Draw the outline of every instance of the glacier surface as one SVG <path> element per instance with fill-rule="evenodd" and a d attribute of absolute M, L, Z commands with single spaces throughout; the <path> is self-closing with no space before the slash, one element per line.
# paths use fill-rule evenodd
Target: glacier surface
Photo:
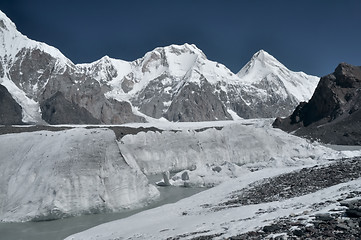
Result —
<path fill-rule="evenodd" d="M 44 131 L 29 133 L 9 134 L 0 136 L 0 150 L 1 154 L 0 167 L 0 221 L 35 221 L 48 220 L 83 214 L 118 211 L 127 208 L 143 205 L 159 196 L 159 192 L 154 186 L 149 184 L 148 180 L 144 174 L 128 165 L 124 160 L 118 148 L 114 132 L 107 129 L 89 129 L 78 128 L 74 129 L 56 132 Z"/>

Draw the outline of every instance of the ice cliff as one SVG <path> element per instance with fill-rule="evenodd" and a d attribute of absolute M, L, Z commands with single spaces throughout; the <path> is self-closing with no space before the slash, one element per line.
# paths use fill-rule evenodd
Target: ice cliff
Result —
<path fill-rule="evenodd" d="M 1 154 L 0 163 L 0 221 L 35 221 L 55 219 L 74 215 L 113 211 L 118 211 L 124 208 L 134 207 L 157 197 L 159 193 L 155 187 L 149 184 L 145 175 L 129 166 L 124 160 L 117 145 L 113 131 L 105 129 L 86 129 L 79 128 L 70 130 L 56 132 L 44 131 L 30 133 L 10 134 L 0 136 L 0 150 Z"/>

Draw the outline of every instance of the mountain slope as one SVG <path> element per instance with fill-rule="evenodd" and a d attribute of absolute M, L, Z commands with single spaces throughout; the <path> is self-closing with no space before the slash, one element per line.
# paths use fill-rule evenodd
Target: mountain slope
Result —
<path fill-rule="evenodd" d="M 286 116 L 294 106 L 298 105 L 299 102 L 306 101 L 310 98 L 319 81 L 318 77 L 308 75 L 302 72 L 293 72 L 288 69 L 275 58 L 263 50 L 259 50 L 251 59 L 236 75 L 241 78 L 242 82 L 248 83 L 252 86 L 262 91 L 261 100 L 253 103 L 255 109 L 258 109 L 259 112 L 265 112 L 264 117 L 270 117 L 275 115 L 282 116 Z M 243 98 L 248 102 L 252 102 L 254 97 L 253 91 L 245 91 Z M 274 106 L 269 108 L 264 106 Z"/>
<path fill-rule="evenodd" d="M 333 73 L 326 76 L 322 77 L 312 97 L 308 103 L 304 102 L 297 106 L 293 113 L 287 119 L 282 119 L 278 118 L 273 125 L 287 131 L 293 131 L 296 135 L 308 137 L 314 139 L 318 139 L 326 143 L 349 145 L 361 145 L 361 134 L 360 121 L 361 111 L 360 106 L 361 96 L 360 92 L 361 84 L 361 66 L 354 66 L 344 63 L 340 63 Z"/>
<path fill-rule="evenodd" d="M 142 116 L 159 119 L 163 117 L 171 121 L 192 121 L 227 120 L 236 115 L 245 118 L 286 116 L 300 101 L 310 98 L 318 78 L 302 73 L 295 73 L 290 71 L 269 54 L 263 51 L 256 53 L 248 64 L 236 75 L 222 64 L 208 60 L 205 54 L 194 45 L 187 44 L 159 47 L 147 53 L 141 58 L 131 62 L 114 59 L 107 56 L 92 63 L 75 65 L 58 50 L 45 44 L 31 40 L 17 31 L 15 24 L 2 13 L 0 13 L 0 83 L 5 86 L 22 109 L 24 122 L 36 122 L 49 121 L 49 117 L 38 107 L 59 92 L 63 95 L 68 104 L 80 109 L 84 108 L 88 112 L 77 119 L 76 115 L 70 123 L 94 123 L 94 118 L 101 123 L 117 123 L 146 121 Z"/>
<path fill-rule="evenodd" d="M 61 92 L 70 104 L 76 105 L 80 108 L 85 108 L 91 117 L 88 122 L 86 119 L 84 123 L 93 123 L 93 117 L 104 123 L 122 123 L 124 118 L 130 121 L 144 121 L 144 119 L 133 114 L 131 110 L 131 106 L 117 101 L 109 101 L 104 95 L 104 93 L 97 81 L 85 75 L 68 59 L 58 50 L 48 45 L 31 40 L 17 31 L 15 24 L 8 19 L 4 13 L 0 12 L 0 84 L 6 87 L 16 101 L 23 108 L 23 122 L 43 122 L 42 119 L 40 105 L 55 94 Z M 75 122 L 67 122 L 70 123 L 76 123 L 80 121 L 76 118 Z"/>
<path fill-rule="evenodd" d="M 292 72 L 270 55 L 262 50 L 255 54 L 242 70 L 236 75 L 222 64 L 208 60 L 203 52 L 194 45 L 186 44 L 182 45 L 173 45 L 161 48 L 157 48 L 147 53 L 144 57 L 133 62 L 127 62 L 105 57 L 100 60 L 90 64 L 77 65 L 103 84 L 109 87 L 110 91 L 106 93 L 107 97 L 129 101 L 143 113 L 154 118 L 164 117 L 171 121 L 195 121 L 232 119 L 230 113 L 234 112 L 243 118 L 266 117 L 272 117 L 278 115 L 287 115 L 301 101 L 308 100 L 312 94 L 318 82 L 318 77 L 310 76 L 300 72 Z"/>

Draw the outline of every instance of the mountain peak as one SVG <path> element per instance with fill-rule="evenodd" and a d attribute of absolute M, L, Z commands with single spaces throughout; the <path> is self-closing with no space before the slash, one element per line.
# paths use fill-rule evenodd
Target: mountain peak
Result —
<path fill-rule="evenodd" d="M 276 65 L 282 65 L 277 59 L 267 52 L 264 50 L 262 49 L 260 50 L 254 54 L 251 60 L 258 60 L 265 63 L 266 62 L 272 62 Z"/>
<path fill-rule="evenodd" d="M 288 70 L 286 67 L 270 54 L 264 50 L 262 49 L 261 49 L 253 55 L 251 59 L 237 74 L 240 78 L 242 78 L 246 76 L 253 76 L 253 75 L 257 76 L 257 80 L 252 77 L 252 79 L 247 79 L 252 82 L 260 80 L 260 76 L 262 78 L 269 73 L 273 69 L 284 69 Z M 253 74 L 249 74 L 253 72 L 255 73 Z"/>
<path fill-rule="evenodd" d="M 163 49 L 170 53 L 178 55 L 178 56 L 182 54 L 182 53 L 195 54 L 204 58 L 206 58 L 206 57 L 202 50 L 198 48 L 195 44 L 190 44 L 186 43 L 182 45 L 178 45 L 174 44 L 161 48 L 162 49 Z"/>
<path fill-rule="evenodd" d="M 7 17 L 5 13 L 3 13 L 0 9 L 0 30 L 4 30 L 3 29 L 10 31 L 8 30 L 15 29 L 16 31 L 16 25 Z"/>

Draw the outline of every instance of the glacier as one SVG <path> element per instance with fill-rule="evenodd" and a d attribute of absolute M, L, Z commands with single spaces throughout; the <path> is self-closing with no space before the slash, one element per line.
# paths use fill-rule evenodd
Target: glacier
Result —
<path fill-rule="evenodd" d="M 159 192 L 154 186 L 149 184 L 148 180 L 144 174 L 128 165 L 124 160 L 118 148 L 114 132 L 107 129 L 92 129 L 77 128 L 73 129 L 55 132 L 47 131 L 0 135 L 0 149 L 1 155 L 0 166 L 0 221 L 10 222 L 17 221 L 38 221 L 49 220 L 78 215 L 105 212 L 113 212 L 145 205 L 159 196 Z"/>
<path fill-rule="evenodd" d="M 176 130 L 171 130 L 160 132 L 141 132 L 136 135 L 128 135 L 123 137 L 118 144 L 125 159 L 137 163 L 143 173 L 150 174 L 157 174 L 166 171 L 176 172 L 186 169 L 191 169 L 207 165 L 221 165 L 225 163 L 231 163 L 241 166 L 247 164 L 253 164 L 254 168 L 270 166 L 299 165 L 307 164 L 307 162 L 330 157 L 331 152 L 337 156 L 337 153 L 323 146 L 316 142 L 311 142 L 291 135 L 285 134 L 280 130 L 272 128 L 269 123 L 271 121 L 267 120 L 245 120 L 224 122 L 219 122 L 217 127 L 209 127 L 206 122 L 205 128 L 195 129 L 189 128 L 185 123 L 183 131 L 181 127 Z"/>
<path fill-rule="evenodd" d="M 66 240 L 77 239 L 116 239 L 120 238 L 135 239 L 163 239 L 174 238 L 187 239 L 192 237 L 222 234 L 222 237 L 232 236 L 259 228 L 266 225 L 273 220 L 290 214 L 300 216 L 304 213 L 306 219 L 312 219 L 312 214 L 321 213 L 329 210 L 336 206 L 332 200 L 339 197 L 352 190 L 357 190 L 360 184 L 360 180 L 340 184 L 312 193 L 278 202 L 265 203 L 212 210 L 211 206 L 220 206 L 238 191 L 256 182 L 261 182 L 265 179 L 311 167 L 326 166 L 337 159 L 361 156 L 361 151 L 336 151 L 317 143 L 287 134 L 271 127 L 269 118 L 249 120 L 214 122 L 199 123 L 160 123 L 153 125 L 162 130 L 155 132 L 141 132 L 135 135 L 125 135 L 118 143 L 126 161 L 137 162 L 140 170 L 148 174 L 182 170 L 173 176 L 170 183 L 176 186 L 200 186 L 213 188 L 178 202 L 142 212 L 127 218 L 103 224 L 80 233 L 69 236 Z M 322 200 L 331 203 L 315 210 L 313 206 Z M 136 127 L 143 126 L 148 127 L 152 124 L 138 124 L 127 124 Z M 187 177 L 181 176 L 187 171 Z"/>
<path fill-rule="evenodd" d="M 210 187 L 252 171 L 273 167 L 300 166 L 317 163 L 326 159 L 346 156 L 344 152 L 334 151 L 319 144 L 290 135 L 270 126 L 271 120 L 251 120 L 229 121 L 208 123 L 164 124 L 167 130 L 140 132 L 134 135 L 128 134 L 117 141 L 113 131 L 105 128 L 88 129 L 81 127 L 56 132 L 46 131 L 0 135 L 1 171 L 0 179 L 3 183 L 0 188 L 0 221 L 30 221 L 55 219 L 83 214 L 103 212 L 113 212 L 144 205 L 158 197 L 159 193 L 155 186 L 148 183 L 147 175 L 158 174 L 168 171 L 173 173 L 178 172 L 171 180 L 174 186 L 185 186 Z M 181 176 L 186 170 L 189 177 L 185 182 Z"/>

